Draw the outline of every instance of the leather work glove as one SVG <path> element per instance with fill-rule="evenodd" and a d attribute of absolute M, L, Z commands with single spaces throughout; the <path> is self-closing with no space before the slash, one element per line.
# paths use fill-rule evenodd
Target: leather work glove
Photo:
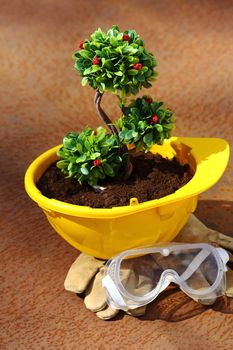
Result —
<path fill-rule="evenodd" d="M 104 275 L 104 266 L 106 261 L 98 259 L 83 253 L 82 252 L 71 266 L 66 277 L 64 284 L 66 290 L 69 291 L 80 294 L 85 293 L 84 302 L 86 308 L 95 313 L 97 317 L 107 320 L 115 317 L 119 311 L 108 306 L 106 300 L 105 290 L 102 286 L 102 279 Z M 193 243 L 209 243 L 233 251 L 233 238 L 230 237 L 208 228 L 193 215 L 191 215 L 187 223 L 175 239 L 176 242 Z M 150 290 L 149 280 L 147 286 L 136 283 L 134 274 L 130 269 L 126 269 L 123 276 L 124 284 L 140 290 L 143 288 Z M 225 295 L 229 297 L 233 297 L 233 270 L 228 269 L 227 274 L 227 287 Z M 126 312 L 129 314 L 138 317 L 144 315 L 146 311 L 146 305 Z M 231 262 L 233 262 L 233 256 L 229 253 Z M 205 304 L 205 302 L 201 300 L 196 300 L 199 302 Z"/>
<path fill-rule="evenodd" d="M 64 284 L 66 290 L 76 293 L 81 294 L 85 292 L 84 303 L 87 309 L 95 313 L 100 318 L 104 320 L 110 319 L 116 316 L 119 310 L 111 308 L 107 305 L 105 292 L 102 286 L 102 279 L 104 275 L 104 265 L 106 261 L 98 259 L 84 253 L 81 253 L 79 256 L 71 266 L 69 270 L 66 278 Z M 142 316 L 145 312 L 146 306 L 145 306 L 139 308 L 126 312 L 134 316 Z M 129 280 L 132 275 L 130 270 L 126 270 L 123 278 Z"/>

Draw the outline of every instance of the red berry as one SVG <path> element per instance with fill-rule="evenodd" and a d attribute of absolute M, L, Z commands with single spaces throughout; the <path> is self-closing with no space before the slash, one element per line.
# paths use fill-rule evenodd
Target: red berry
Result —
<path fill-rule="evenodd" d="M 93 58 L 92 63 L 94 65 L 98 65 L 100 62 L 100 60 L 97 56 Z"/>
<path fill-rule="evenodd" d="M 141 63 L 137 63 L 133 65 L 133 69 L 137 70 L 141 70 L 142 68 L 142 64 Z"/>
<path fill-rule="evenodd" d="M 94 163 L 93 161 L 95 167 L 99 167 L 101 164 L 101 160 L 97 159 L 95 161 L 94 159 Z"/>
<path fill-rule="evenodd" d="M 149 97 L 150 98 L 147 98 L 145 99 L 148 104 L 150 105 L 153 101 L 153 99 Z"/>
<path fill-rule="evenodd" d="M 94 137 L 95 136 L 97 135 L 97 131 L 95 129 L 93 132 Z"/>
<path fill-rule="evenodd" d="M 123 41 L 128 41 L 129 43 L 130 39 L 130 36 L 127 34 L 123 34 Z"/>
<path fill-rule="evenodd" d="M 79 45 L 80 50 L 81 49 L 84 49 L 84 41 L 82 40 Z"/>
<path fill-rule="evenodd" d="M 152 116 L 151 120 L 151 124 L 156 124 L 157 123 L 159 118 L 157 117 L 159 116 L 155 115 L 153 116 Z"/>

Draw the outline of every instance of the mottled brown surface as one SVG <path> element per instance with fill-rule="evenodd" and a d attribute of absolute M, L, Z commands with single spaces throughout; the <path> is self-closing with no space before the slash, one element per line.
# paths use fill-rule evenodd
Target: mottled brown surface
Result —
<path fill-rule="evenodd" d="M 1 1 L 0 6 L 0 110 L 1 130 L 0 158 L 1 170 L 1 276 L 0 280 L 1 296 L 1 350 L 50 349 L 161 349 L 233 349 L 233 301 L 221 298 L 211 309 L 196 304 L 176 289 L 165 292 L 149 307 L 146 316 L 140 319 L 121 314 L 115 321 L 103 322 L 85 308 L 81 299 L 63 290 L 63 283 L 68 269 L 78 253 L 58 236 L 49 225 L 40 210 L 25 194 L 23 186 L 23 176 L 28 165 L 39 153 L 61 142 L 61 137 L 71 129 L 81 129 L 88 122 L 94 126 L 98 124 L 92 102 L 92 91 L 88 88 L 81 88 L 78 76 L 72 70 L 70 57 L 76 43 L 100 25 L 104 30 L 116 22 L 124 29 L 135 28 L 148 43 L 149 50 L 158 55 L 160 78 L 151 91 L 152 95 L 167 102 L 176 112 L 177 118 L 176 134 L 183 136 L 213 136 L 226 138 L 232 144 L 233 120 L 232 90 L 233 24 L 232 20 L 233 2 L 228 0 L 164 1 L 149 0 L 109 1 L 50 0 L 34 1 Z M 202 195 L 197 214 L 208 225 L 232 236 L 233 193 L 232 160 L 221 181 L 209 191 Z M 113 97 L 107 96 L 104 102 L 112 117 L 119 114 Z"/>

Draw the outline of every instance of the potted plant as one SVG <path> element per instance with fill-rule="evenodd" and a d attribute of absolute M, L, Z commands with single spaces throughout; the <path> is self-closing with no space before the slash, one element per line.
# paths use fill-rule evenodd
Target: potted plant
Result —
<path fill-rule="evenodd" d="M 103 32 L 99 29 L 87 40 L 80 42 L 80 50 L 74 54 L 75 68 L 81 76 L 83 86 L 88 83 L 95 91 L 94 102 L 99 115 L 109 131 L 101 126 L 95 130 L 89 127 L 80 132 L 70 132 L 64 137 L 63 144 L 55 147 L 39 156 L 29 167 L 25 176 L 25 185 L 27 193 L 43 210 L 54 229 L 68 242 L 79 250 L 97 257 L 106 259 L 123 250 L 137 246 L 172 240 L 184 225 L 196 207 L 198 194 L 206 190 L 218 181 L 226 167 L 229 156 L 229 147 L 225 140 L 215 139 L 171 137 L 174 121 L 172 111 L 164 106 L 163 102 L 156 101 L 147 95 L 127 103 L 128 96 L 137 94 L 141 88 L 149 88 L 157 75 L 156 68 L 157 63 L 153 55 L 146 50 L 143 42 L 137 33 L 133 30 L 122 32 L 114 25 L 107 33 Z M 103 181 L 110 178 L 130 181 L 134 168 L 132 158 L 137 152 L 149 152 L 171 159 L 175 157 L 181 165 L 188 164 L 193 177 L 188 183 L 174 192 L 161 198 L 150 200 L 140 203 L 134 195 L 130 199 L 128 205 L 105 208 L 94 208 L 86 205 L 75 205 L 43 195 L 36 184 L 52 163 L 56 162 L 58 168 L 69 178 L 74 179 L 82 186 L 88 186 L 100 196 L 105 192 Z M 100 104 L 105 92 L 116 94 L 123 115 L 113 124 Z M 133 147 L 137 150 L 132 152 L 129 150 Z"/>

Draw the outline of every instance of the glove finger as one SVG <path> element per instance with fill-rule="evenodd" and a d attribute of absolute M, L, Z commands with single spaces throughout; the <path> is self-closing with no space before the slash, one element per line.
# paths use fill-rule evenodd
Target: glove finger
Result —
<path fill-rule="evenodd" d="M 226 280 L 227 280 L 226 282 L 227 286 L 226 290 L 225 295 L 231 298 L 233 298 L 233 270 L 229 269 L 226 273 Z"/>
<path fill-rule="evenodd" d="M 212 231 L 210 235 L 209 233 L 209 242 L 213 244 L 216 244 L 221 247 L 225 249 L 228 249 L 233 250 L 233 238 L 229 236 L 223 234 L 216 231 Z"/>
<path fill-rule="evenodd" d="M 72 292 L 77 293 L 82 293 L 87 287 L 90 281 L 97 272 L 99 269 L 105 262 L 97 259 L 89 255 L 82 253 L 79 256 L 71 266 L 66 277 L 64 284 L 65 289 Z"/>
<path fill-rule="evenodd" d="M 146 306 L 148 305 L 143 305 L 143 306 L 133 309 L 128 310 L 126 313 L 130 315 L 135 317 L 139 317 L 144 315 L 146 311 Z"/>
<path fill-rule="evenodd" d="M 104 276 L 104 268 L 103 266 L 93 279 L 91 283 L 88 287 L 85 294 L 84 302 L 87 308 L 88 309 L 94 312 L 97 312 L 102 310 L 106 308 L 107 303 L 106 302 L 106 294 L 104 289 L 102 285 L 102 280 Z M 122 279 L 122 283 L 126 281 L 129 278 L 131 271 L 128 269 L 122 271 L 121 277 Z M 113 312 L 111 308 L 103 314 L 104 315 L 100 314 L 100 317 L 111 318 L 111 316 Z M 110 316 L 107 315 L 110 313 Z M 115 316 L 115 311 L 114 314 Z"/>
<path fill-rule="evenodd" d="M 103 287 L 102 286 L 102 280 L 104 276 L 104 268 L 101 268 L 100 270 L 93 279 L 91 283 L 88 287 L 85 293 L 85 295 L 84 302 L 87 308 L 88 309 L 94 312 L 100 311 L 106 307 L 106 295 Z"/>
<path fill-rule="evenodd" d="M 108 306 L 106 308 L 96 313 L 96 316 L 99 318 L 103 320 L 108 320 L 113 318 L 117 315 L 119 311 L 118 309 L 114 309 Z"/>

